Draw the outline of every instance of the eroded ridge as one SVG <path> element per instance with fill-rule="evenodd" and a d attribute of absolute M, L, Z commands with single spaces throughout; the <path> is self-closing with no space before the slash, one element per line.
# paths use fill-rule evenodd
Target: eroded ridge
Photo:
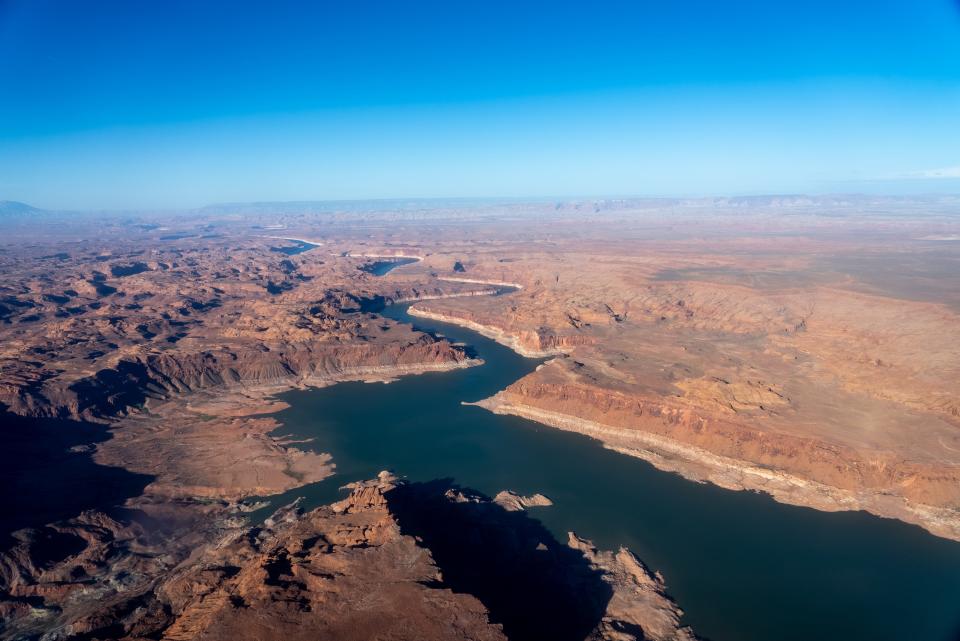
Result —
<path fill-rule="evenodd" d="M 280 509 L 261 526 L 250 528 L 233 519 L 220 519 L 204 538 L 195 523 L 181 524 L 176 556 L 154 557 L 155 535 L 141 524 L 125 527 L 104 517 L 82 516 L 52 530 L 45 539 L 24 540 L 2 559 L 4 587 L 10 594 L 2 603 L 8 634 L 28 634 L 39 629 L 88 638 L 234 639 L 293 638 L 369 639 L 394 636 L 409 639 L 541 639 L 545 632 L 555 639 L 690 641 L 695 637 L 679 624 L 680 610 L 664 593 L 663 582 L 627 551 L 601 552 L 571 533 L 569 543 L 559 543 L 539 524 L 517 511 L 509 511 L 485 497 L 445 482 L 408 484 L 383 471 L 375 480 L 352 483 L 347 499 L 306 513 L 295 504 Z M 38 560 L 39 547 L 55 538 L 67 557 Z M 88 576 L 83 584 L 63 577 Z M 201 508 L 191 508 L 202 519 Z M 33 603 L 42 594 L 42 606 Z"/>

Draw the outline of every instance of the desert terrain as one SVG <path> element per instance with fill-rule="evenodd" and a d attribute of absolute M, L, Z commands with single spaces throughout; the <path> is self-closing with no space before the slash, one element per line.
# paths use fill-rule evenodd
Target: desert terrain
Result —
<path fill-rule="evenodd" d="M 3 638 L 257 638 L 266 629 L 297 637 L 372 638 L 416 629 L 418 639 L 534 639 L 521 604 L 497 601 L 497 587 L 516 581 L 507 571 L 476 575 L 448 546 L 470 529 L 498 542 L 506 530 L 514 544 L 480 546 L 497 556 L 477 564 L 528 568 L 527 594 L 549 588 L 552 605 L 588 599 L 559 622 L 571 639 L 694 639 L 668 593 L 669 584 L 626 550 L 602 551 L 571 533 L 567 542 L 554 541 L 535 521 L 544 497 L 482 496 L 466 488 L 426 486 L 383 474 L 377 479 L 352 479 L 347 499 L 312 511 L 285 505 L 262 525 L 248 521 L 252 503 L 335 475 L 337 459 L 274 435 L 282 391 L 480 366 L 470 348 L 378 315 L 384 304 L 414 301 L 409 314 L 464 325 L 544 364 L 478 405 L 581 434 L 695 482 L 767 493 L 778 501 L 827 511 L 860 510 L 918 525 L 938 536 L 960 541 L 960 200 L 953 198 L 792 197 L 494 203 L 253 204 L 216 206 L 188 212 L 72 213 L 6 206 L 0 225 L 0 401 L 5 432 L 15 446 L 7 459 L 0 588 Z M 405 262 L 382 278 L 376 265 Z"/>

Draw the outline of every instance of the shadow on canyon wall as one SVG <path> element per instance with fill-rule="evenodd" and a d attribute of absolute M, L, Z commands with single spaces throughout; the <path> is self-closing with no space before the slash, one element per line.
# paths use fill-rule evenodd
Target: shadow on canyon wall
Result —
<path fill-rule="evenodd" d="M 116 511 L 126 499 L 140 495 L 153 477 L 97 464 L 93 461 L 91 445 L 111 438 L 106 426 L 69 420 L 26 418 L 4 412 L 0 412 L 0 528 L 0 552 L 7 550 L 15 542 L 9 534 L 19 529 L 29 527 L 38 528 L 48 523 L 77 516 L 85 510 L 96 509 L 109 514 Z M 56 546 L 58 542 L 51 540 L 50 544 Z"/>
<path fill-rule="evenodd" d="M 484 496 L 458 486 L 448 479 L 399 486 L 387 495 L 390 508 L 397 518 L 403 533 L 419 537 L 432 554 L 443 575 L 442 585 L 455 591 L 474 595 L 489 609 L 492 621 L 502 624 L 506 635 L 513 641 L 532 641 L 546 639 L 557 641 L 583 641 L 600 621 L 612 594 L 612 588 L 602 579 L 602 573 L 589 565 L 581 553 L 556 540 L 544 526 L 525 512 L 508 512 Z"/>
<path fill-rule="evenodd" d="M 142 405 L 147 398 L 146 391 L 152 386 L 151 374 L 143 363 L 120 360 L 115 368 L 100 369 L 94 376 L 84 378 L 71 385 L 70 390 L 77 395 L 77 413 L 90 411 L 99 416 L 112 416 L 125 412 L 128 407 Z"/>

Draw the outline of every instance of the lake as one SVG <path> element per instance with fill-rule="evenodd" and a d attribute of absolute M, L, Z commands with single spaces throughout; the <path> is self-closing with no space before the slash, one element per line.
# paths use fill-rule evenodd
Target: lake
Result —
<path fill-rule="evenodd" d="M 342 498 L 341 485 L 389 469 L 412 480 L 450 479 L 491 496 L 502 489 L 548 495 L 556 505 L 529 511 L 562 541 L 571 530 L 610 550 L 624 545 L 665 578 L 669 591 L 686 613 L 684 620 L 700 635 L 714 641 L 785 641 L 864 640 L 957 641 L 960 637 L 960 544 L 932 536 L 918 527 L 857 512 L 828 513 L 779 504 L 763 494 L 729 491 L 656 470 L 644 461 L 609 451 L 592 439 L 460 404 L 488 397 L 534 369 L 539 364 L 467 329 L 407 315 L 407 304 L 384 308 L 382 315 L 470 345 L 485 362 L 484 366 L 406 377 L 389 384 L 344 383 L 322 389 L 293 391 L 280 395 L 291 407 L 275 416 L 284 424 L 276 434 L 315 440 L 301 446 L 332 454 L 338 470 L 334 477 L 271 499 L 274 507 L 303 495 L 308 508 Z"/>

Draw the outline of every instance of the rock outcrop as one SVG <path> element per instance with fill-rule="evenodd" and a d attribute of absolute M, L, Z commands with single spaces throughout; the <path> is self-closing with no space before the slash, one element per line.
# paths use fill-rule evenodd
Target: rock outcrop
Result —
<path fill-rule="evenodd" d="M 455 500 L 445 484 L 407 484 L 384 472 L 376 479 L 352 484 L 347 499 L 305 513 L 296 503 L 279 510 L 261 526 L 246 527 L 225 512 L 210 512 L 206 530 L 189 521 L 167 531 L 177 542 L 162 558 L 149 554 L 152 535 L 144 526 L 125 527 L 103 515 L 87 514 L 50 532 L 25 533 L 17 547 L 0 559 L 0 608 L 7 624 L 0 637 L 13 638 L 42 629 L 59 636 L 105 639 L 365 639 L 378 638 L 450 640 L 567 639 L 686 641 L 695 637 L 679 624 L 680 611 L 664 594 L 663 583 L 628 552 L 604 553 L 571 533 L 568 544 L 560 544 L 534 522 L 468 490 L 458 488 L 452 493 L 470 500 Z M 502 580 L 507 572 L 521 581 L 520 589 L 539 586 L 542 590 L 505 603 L 485 582 Z M 453 537 L 471 527 L 481 541 L 461 541 Z M 40 554 L 43 547 L 59 549 L 59 554 Z M 200 507 L 186 509 L 198 520 Z M 502 585 L 511 596 L 518 586 Z"/>
<path fill-rule="evenodd" d="M 521 496 L 512 491 L 505 490 L 498 493 L 493 499 L 493 501 L 507 511 L 519 511 L 527 509 L 531 507 L 548 507 L 554 504 L 548 497 L 538 493 L 528 496 Z"/>

